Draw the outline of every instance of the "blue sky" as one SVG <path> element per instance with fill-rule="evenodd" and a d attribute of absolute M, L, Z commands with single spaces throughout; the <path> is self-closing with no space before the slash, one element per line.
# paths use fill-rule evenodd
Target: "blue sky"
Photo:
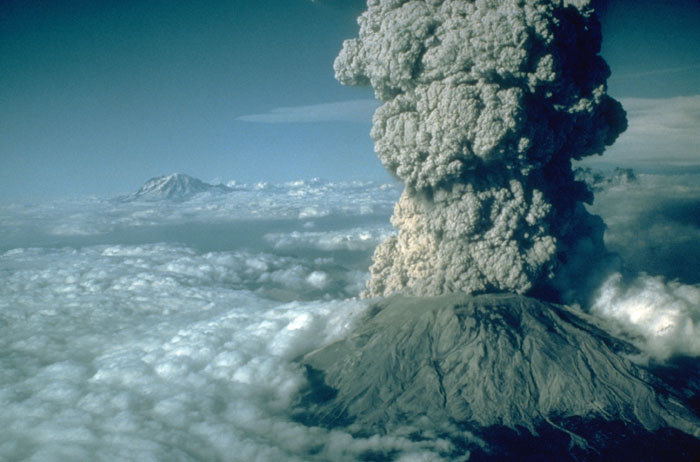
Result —
<path fill-rule="evenodd" d="M 321 177 L 333 180 L 388 177 L 374 155 L 369 132 L 374 105 L 371 89 L 346 88 L 334 81 L 332 63 L 344 39 L 357 35 L 356 17 L 364 8 L 363 0 L 231 0 L 227 1 L 161 0 L 3 0 L 0 7 L 0 201 L 94 194 L 106 196 L 135 190 L 150 177 L 178 171 L 207 180 L 274 181 Z M 610 0 L 604 13 L 604 55 L 613 69 L 609 90 L 627 106 L 633 126 L 604 158 L 613 163 L 655 165 L 666 160 L 680 164 L 700 164 L 700 77 L 700 2 L 696 0 Z"/>

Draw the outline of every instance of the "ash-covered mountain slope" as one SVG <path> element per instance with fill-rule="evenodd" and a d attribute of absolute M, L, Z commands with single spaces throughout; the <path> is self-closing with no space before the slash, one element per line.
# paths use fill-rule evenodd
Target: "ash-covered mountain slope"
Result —
<path fill-rule="evenodd" d="M 569 307 L 547 304 L 520 295 L 491 295 L 471 296 L 454 294 L 438 297 L 393 296 L 378 302 L 369 318 L 348 338 L 311 353 L 303 359 L 311 385 L 301 405 L 300 418 L 331 427 L 342 426 L 364 433 L 406 431 L 418 439 L 425 428 L 440 428 L 450 440 L 461 440 L 464 451 L 502 457 L 515 456 L 513 445 L 528 447 L 537 454 L 573 458 L 610 457 L 618 450 L 639 450 L 642 456 L 684 456 L 700 450 L 700 418 L 682 402 L 688 398 L 674 395 L 655 374 L 625 358 L 636 353 L 635 348 L 607 334 L 591 317 Z"/>
<path fill-rule="evenodd" d="M 135 193 L 124 198 L 126 200 L 186 200 L 200 193 L 211 192 L 227 193 L 233 190 L 223 185 L 213 185 L 202 181 L 198 179 L 182 173 L 175 173 L 152 178 L 149 180 Z"/>

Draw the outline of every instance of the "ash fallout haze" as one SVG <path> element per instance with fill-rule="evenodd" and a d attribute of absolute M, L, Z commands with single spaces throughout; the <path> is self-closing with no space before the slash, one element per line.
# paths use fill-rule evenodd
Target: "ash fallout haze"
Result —
<path fill-rule="evenodd" d="M 0 422 L 0 461 L 277 461 L 692 460 L 700 455 L 700 73 L 700 2 L 693 0 L 429 0 L 151 1 L 8 0 L 0 3 Z"/>

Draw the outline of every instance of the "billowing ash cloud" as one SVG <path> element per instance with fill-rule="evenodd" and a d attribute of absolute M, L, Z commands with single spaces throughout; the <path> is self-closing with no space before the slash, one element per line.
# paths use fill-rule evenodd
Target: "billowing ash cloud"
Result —
<path fill-rule="evenodd" d="M 382 295 L 401 290 L 422 296 L 447 292 L 536 291 L 586 286 L 585 270 L 605 257 L 602 221 L 586 212 L 582 204 L 593 199 L 587 188 L 574 180 L 570 161 L 601 152 L 627 127 L 623 107 L 606 94 L 606 80 L 611 71 L 599 54 L 601 39 L 600 26 L 587 1 L 569 2 L 553 0 L 368 0 L 368 9 L 359 17 L 360 37 L 346 41 L 335 63 L 336 78 L 346 85 L 371 85 L 383 105 L 375 112 L 372 134 L 378 156 L 387 169 L 406 184 L 391 221 L 399 232 L 376 248 L 368 290 L 369 295 Z"/>

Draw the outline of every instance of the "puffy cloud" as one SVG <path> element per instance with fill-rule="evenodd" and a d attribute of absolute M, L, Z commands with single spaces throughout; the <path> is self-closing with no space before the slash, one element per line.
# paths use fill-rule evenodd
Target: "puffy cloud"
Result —
<path fill-rule="evenodd" d="M 592 312 L 613 322 L 620 331 L 626 334 L 648 355 L 657 360 L 664 360 L 674 355 L 700 356 L 700 285 L 686 285 L 673 281 L 667 282 L 661 277 L 642 274 L 626 282 L 620 273 L 615 273 L 604 283 L 592 308 Z"/>
<path fill-rule="evenodd" d="M 612 173 L 608 175 L 605 172 L 587 167 L 580 167 L 575 170 L 575 178 L 579 181 L 585 182 L 592 190 L 598 192 L 616 186 L 629 184 L 638 181 L 633 169 L 627 168 L 616 167 Z"/>
<path fill-rule="evenodd" d="M 346 336 L 366 312 L 369 303 L 354 299 L 346 300 L 280 303 L 240 286 L 263 275 L 296 268 L 294 262 L 280 262 L 266 255 L 229 252 L 201 253 L 187 247 L 161 244 L 84 247 L 80 249 L 17 249 L 1 254 L 0 303 L 0 426 L 0 460 L 230 460 L 233 453 L 237 459 L 256 461 L 283 460 L 362 460 L 384 453 L 408 460 L 421 456 L 440 461 L 443 444 L 439 439 L 414 441 L 402 434 L 355 436 L 340 430 L 328 430 L 294 421 L 292 409 L 307 378 L 294 358 Z M 318 270 L 301 274 L 302 282 L 317 285 L 328 283 L 327 273 Z"/>
<path fill-rule="evenodd" d="M 375 248 L 378 244 L 392 234 L 391 230 L 384 226 L 366 227 L 335 231 L 317 231 L 282 233 L 272 233 L 265 235 L 265 239 L 277 249 L 305 249 L 309 248 L 327 251 L 345 250 L 352 251 L 370 250 Z"/>
<path fill-rule="evenodd" d="M 329 279 L 328 274 L 322 271 L 315 271 L 308 275 L 306 280 L 309 284 L 319 289 L 323 289 L 328 285 Z"/>
<path fill-rule="evenodd" d="M 492 291 L 567 290 L 576 282 L 584 293 L 593 282 L 585 280 L 586 268 L 605 258 L 600 221 L 587 213 L 580 202 L 591 200 L 586 188 L 574 180 L 570 160 L 601 153 L 627 125 L 621 105 L 606 94 L 607 65 L 600 56 L 600 27 L 587 2 L 491 1 L 466 2 L 454 0 L 404 1 L 368 1 L 368 9 L 359 17 L 359 38 L 347 40 L 335 62 L 336 78 L 346 85 L 371 85 L 383 105 L 375 112 L 372 134 L 378 156 L 387 169 L 407 185 L 391 221 L 399 230 L 376 250 L 368 294 L 381 295 L 403 290 L 422 295 L 452 291 L 477 292 Z"/>

